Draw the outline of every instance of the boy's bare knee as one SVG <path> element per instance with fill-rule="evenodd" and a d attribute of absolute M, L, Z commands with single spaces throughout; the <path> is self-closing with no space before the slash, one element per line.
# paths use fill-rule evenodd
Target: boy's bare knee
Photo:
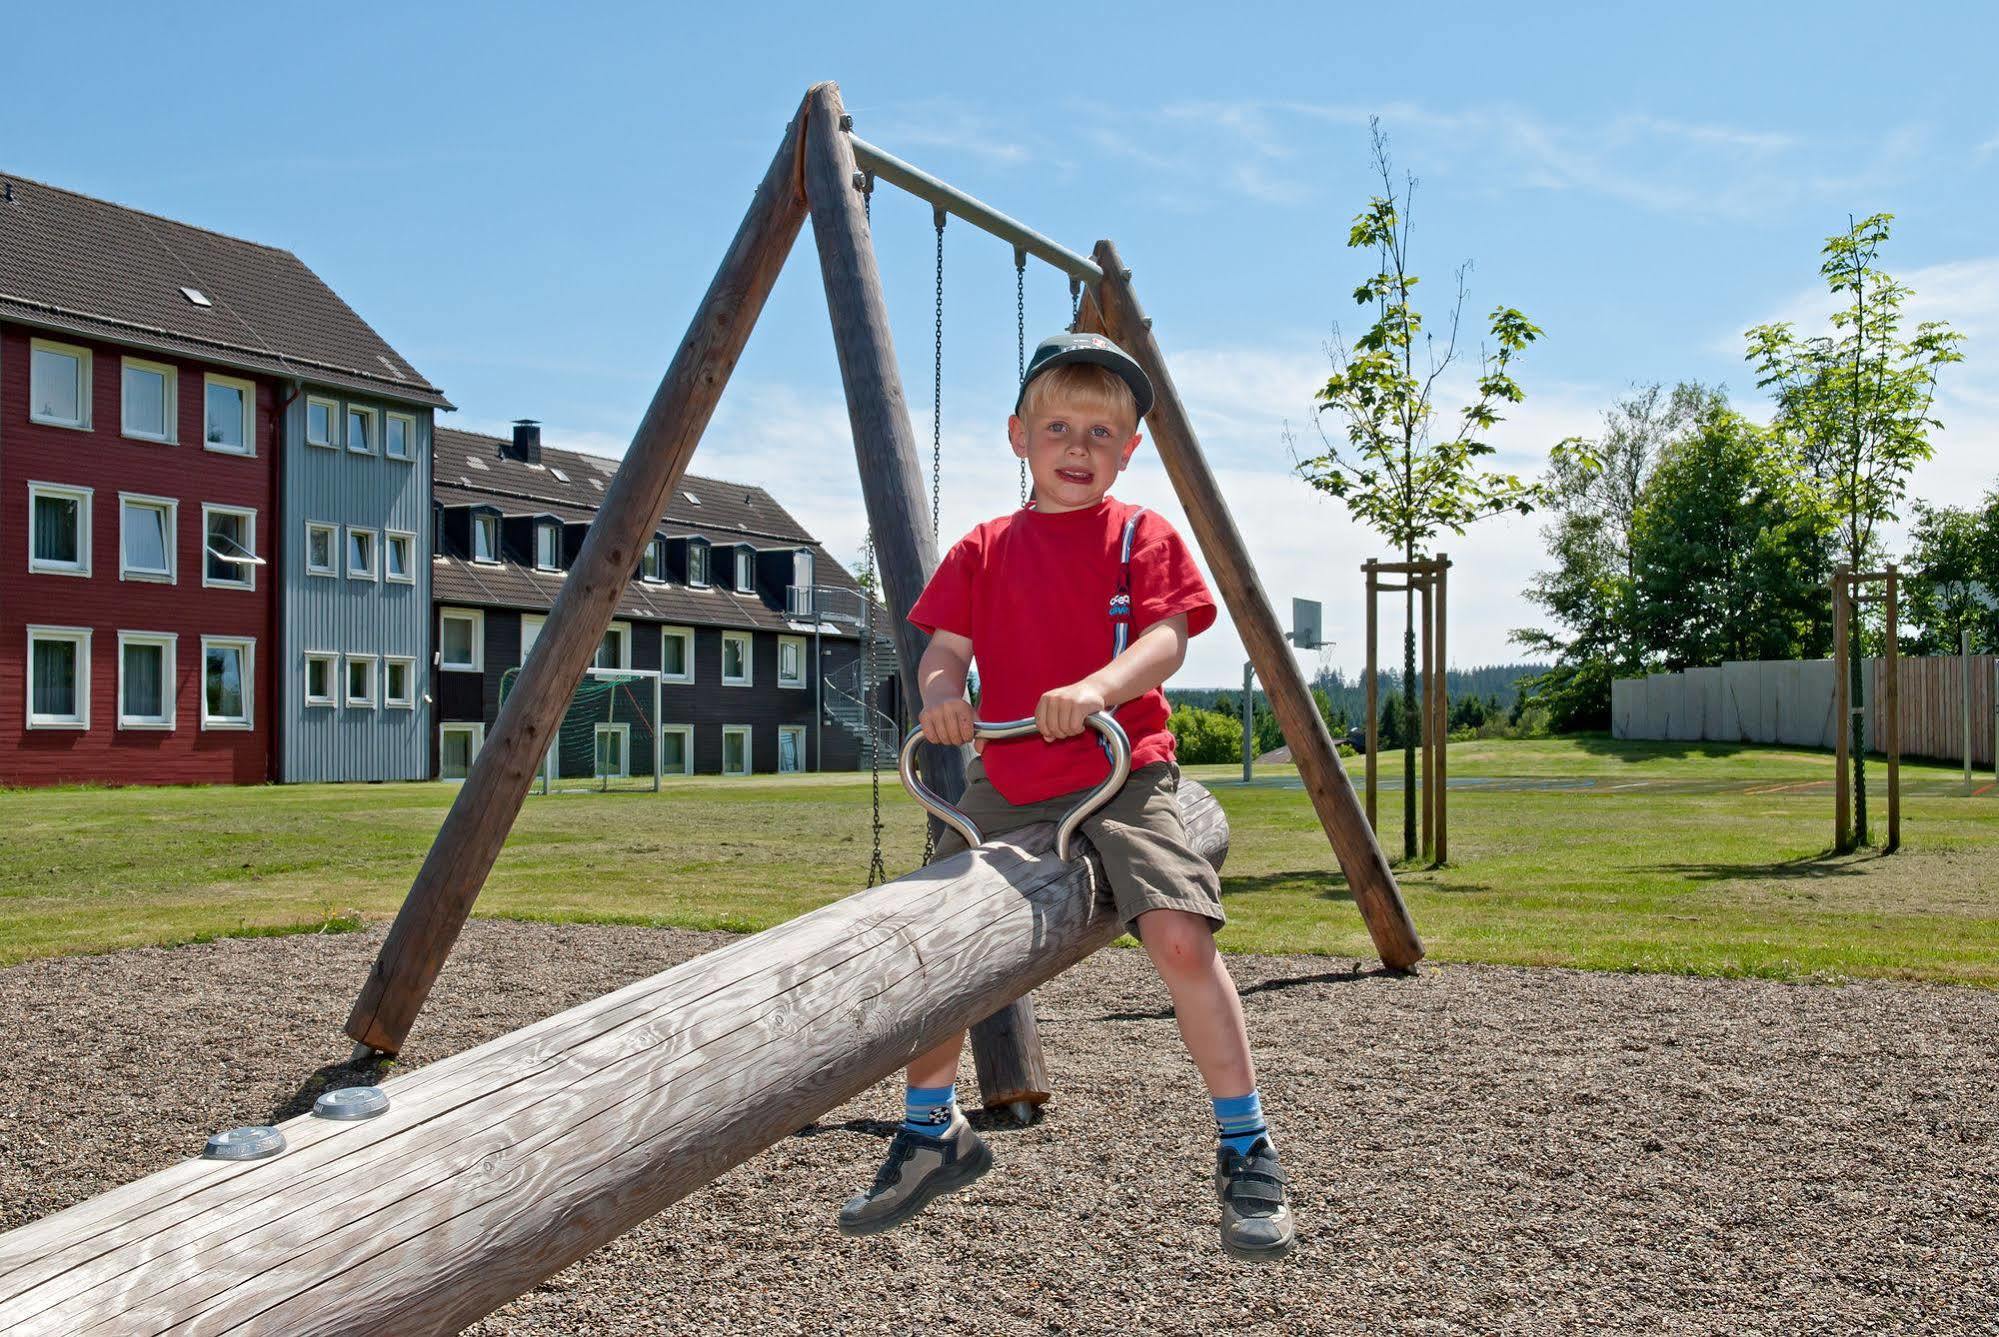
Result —
<path fill-rule="evenodd" d="M 1205 970 L 1215 950 L 1212 931 L 1205 916 L 1187 911 L 1160 909 L 1145 912 L 1137 918 L 1142 943 L 1162 975 L 1178 976 L 1199 974 Z"/>

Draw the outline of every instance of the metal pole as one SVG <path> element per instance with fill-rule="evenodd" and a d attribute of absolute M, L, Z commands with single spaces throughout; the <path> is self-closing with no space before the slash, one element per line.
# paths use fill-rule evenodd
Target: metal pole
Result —
<path fill-rule="evenodd" d="M 1849 568 L 1842 565 L 1836 568 L 1833 578 L 1834 701 L 1835 757 L 1835 850 L 1842 853 L 1849 849 L 1850 807 L 1849 743 L 1851 727 L 1851 709 L 1848 673 L 1848 620 L 1847 613 Z"/>
<path fill-rule="evenodd" d="M 1253 779 L 1253 750 L 1254 746 L 1252 693 L 1253 689 L 1253 664 L 1246 662 L 1243 671 L 1243 691 L 1240 706 L 1240 713 L 1242 721 L 1242 779 L 1246 785 Z"/>
<path fill-rule="evenodd" d="M 1370 559 L 1364 565 L 1366 591 L 1365 720 L 1364 794 L 1366 819 L 1370 829 L 1378 831 L 1377 798 L 1378 786 L 1377 765 L 1378 731 L 1376 638 L 1377 634 L 1377 578 L 1374 559 Z"/>
<path fill-rule="evenodd" d="M 1899 580 L 1897 564 L 1889 563 L 1885 575 L 1886 616 L 1883 679 L 1877 690 L 1877 730 L 1887 757 L 1888 823 L 1887 851 L 1898 850 L 1900 845 L 1900 775 L 1901 725 L 1899 703 Z"/>
<path fill-rule="evenodd" d="M 1962 727 L 1963 753 L 1962 757 L 1965 792 L 1969 795 L 1974 787 L 1972 749 L 1972 698 L 1973 670 L 1971 654 L 1971 634 L 1969 626 L 1961 628 Z"/>

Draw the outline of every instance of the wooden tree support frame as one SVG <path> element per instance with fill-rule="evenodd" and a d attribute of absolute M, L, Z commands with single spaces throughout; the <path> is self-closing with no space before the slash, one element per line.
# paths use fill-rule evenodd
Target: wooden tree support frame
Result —
<path fill-rule="evenodd" d="M 1852 722 L 1866 707 L 1851 701 L 1851 651 L 1849 627 L 1854 606 L 1877 601 L 1885 606 L 1883 669 L 1876 694 L 1875 741 L 1885 754 L 1887 774 L 1888 832 L 1884 852 L 1892 852 L 1900 848 L 1900 754 L 1899 571 L 1895 563 L 1878 572 L 1854 572 L 1848 565 L 1837 565 L 1832 580 L 1834 630 L 1835 812 L 1835 849 L 1841 853 L 1853 848 Z M 1865 587 L 1879 585 L 1880 594 L 1864 593 Z"/>
<path fill-rule="evenodd" d="M 900 668 L 911 685 L 926 640 L 906 616 L 936 563 L 905 396 L 899 379 L 849 131 L 836 85 L 824 83 L 808 92 L 653 399 L 527 663 L 462 787 L 354 1005 L 346 1030 L 358 1043 L 383 1053 L 399 1051 L 507 837 L 549 738 L 635 570 L 636 557 L 693 451 L 807 214 L 813 222 L 867 507 L 896 629 Z M 1157 391 L 1148 426 L 1233 618 L 1263 681 L 1309 793 L 1382 960 L 1393 969 L 1411 969 L 1424 954 L 1390 869 L 1365 819 L 1205 460 L 1116 250 L 1107 240 L 1095 248 L 1101 279 L 1090 292 L 1092 316 L 1145 367 Z M 1032 1015 L 1016 1012 L 983 1028 L 1004 1051 L 989 1055 L 991 1070 L 1015 1073 L 1046 1095 Z M 922 762 L 934 788 L 951 798 L 963 787 L 963 752 L 932 748 Z"/>
<path fill-rule="evenodd" d="M 1365 561 L 1366 659 L 1364 674 L 1366 701 L 1365 813 L 1370 828 L 1378 832 L 1378 764 L 1379 720 L 1377 599 L 1384 592 L 1413 592 L 1419 595 L 1419 643 L 1420 795 L 1418 804 L 1421 853 L 1439 866 L 1448 860 L 1448 692 L 1446 682 L 1448 573 L 1452 562 L 1441 552 L 1434 558 L 1399 562 Z M 1382 582 L 1382 575 L 1403 575 L 1404 584 Z"/>

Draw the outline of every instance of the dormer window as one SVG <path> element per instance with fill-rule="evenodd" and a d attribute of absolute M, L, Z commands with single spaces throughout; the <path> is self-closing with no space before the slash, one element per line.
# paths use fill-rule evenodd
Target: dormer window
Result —
<path fill-rule="evenodd" d="M 535 566 L 541 570 L 561 570 L 561 526 L 551 523 L 538 523 L 535 528 L 536 545 L 535 550 Z"/>
<path fill-rule="evenodd" d="M 755 592 L 755 565 L 753 549 L 739 547 L 736 551 L 735 588 L 738 592 L 747 593 Z"/>
<path fill-rule="evenodd" d="M 476 514 L 473 518 L 473 560 L 482 563 L 498 563 L 500 547 L 499 540 L 499 517 L 491 514 Z"/>
<path fill-rule="evenodd" d="M 648 583 L 664 583 L 666 579 L 666 539 L 657 536 L 646 545 L 641 561 L 640 578 Z"/>
<path fill-rule="evenodd" d="M 709 583 L 709 549 L 706 544 L 698 541 L 689 543 L 687 552 L 688 578 L 689 586 L 706 587 Z"/>

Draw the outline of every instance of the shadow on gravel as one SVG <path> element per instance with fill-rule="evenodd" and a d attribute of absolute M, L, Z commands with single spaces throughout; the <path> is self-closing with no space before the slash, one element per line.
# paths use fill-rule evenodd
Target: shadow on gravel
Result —
<path fill-rule="evenodd" d="M 793 1138 L 807 1138 L 835 1132 L 852 1132 L 888 1141 L 901 1126 L 899 1121 L 868 1118 L 858 1118 L 839 1122 L 814 1121 L 793 1133 Z M 961 1105 L 962 1112 L 975 1131 L 983 1133 L 1006 1133 L 1022 1131 L 1026 1126 L 1008 1111 L 995 1111 Z"/>
<path fill-rule="evenodd" d="M 1784 880 L 1812 880 L 1824 878 L 1866 876 L 1870 870 L 1870 866 L 1884 856 L 1878 854 L 1857 859 L 1849 855 L 1838 855 L 1828 852 L 1783 861 L 1754 863 L 1671 863 L 1645 866 L 1645 870 L 1677 873 L 1696 881 L 1727 881 L 1743 879 Z"/>
<path fill-rule="evenodd" d="M 1364 967 L 1357 963 L 1348 969 L 1303 976 L 1270 979 L 1238 988 L 1239 995 L 1245 998 L 1255 994 L 1325 984 L 1351 984 L 1373 979 L 1395 980 L 1414 977 L 1411 972 L 1398 971 L 1379 964 Z M 1175 1015 L 1170 1004 L 1163 1008 L 1151 1011 L 1107 1013 L 1096 1017 L 1096 1021 L 1130 1021 L 1171 1020 Z"/>
<path fill-rule="evenodd" d="M 275 1124 L 291 1118 L 310 1113 L 318 1097 L 328 1091 L 378 1083 L 395 1065 L 394 1060 L 386 1055 L 375 1054 L 365 1059 L 351 1059 L 345 1062 L 325 1065 L 315 1071 L 292 1097 L 274 1110 L 269 1122 Z"/>

